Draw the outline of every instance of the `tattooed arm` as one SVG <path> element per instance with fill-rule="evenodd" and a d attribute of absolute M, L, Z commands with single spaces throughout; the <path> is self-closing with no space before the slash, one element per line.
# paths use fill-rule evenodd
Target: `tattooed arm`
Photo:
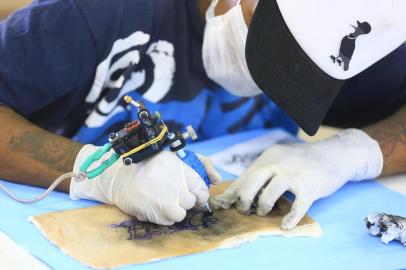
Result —
<path fill-rule="evenodd" d="M 402 173 L 406 173 L 406 105 L 397 112 L 395 114 L 384 120 L 368 127 L 363 130 L 379 142 L 384 158 L 384 164 L 382 176 L 387 176 Z"/>
<path fill-rule="evenodd" d="M 0 179 L 5 179 L 16 182 L 36 186 L 47 187 L 59 176 L 64 173 L 71 171 L 76 157 L 82 146 L 82 145 L 70 140 L 53 134 L 37 127 L 26 120 L 8 107 L 0 105 L 0 121 L 1 125 L 0 136 Z M 69 191 L 69 181 L 65 180 L 58 188 L 64 191 Z"/>

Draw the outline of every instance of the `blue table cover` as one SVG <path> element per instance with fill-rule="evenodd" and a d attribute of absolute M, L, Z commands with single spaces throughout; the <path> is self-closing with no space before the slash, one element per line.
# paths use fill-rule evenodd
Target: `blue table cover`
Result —
<path fill-rule="evenodd" d="M 379 238 L 369 235 L 363 221 L 364 217 L 373 211 L 381 211 L 406 216 L 406 196 L 388 189 L 374 180 L 357 183 L 348 183 L 332 196 L 318 201 L 313 205 L 309 212 L 311 217 L 321 224 L 324 233 L 321 238 L 309 238 L 305 237 L 291 238 L 276 236 L 261 237 L 257 241 L 244 244 L 237 248 L 219 250 L 185 256 L 146 264 L 123 267 L 119 270 L 142 269 L 148 270 L 153 269 L 191 269 L 195 270 L 220 269 L 228 269 L 232 270 L 241 269 L 397 269 L 406 268 L 406 248 L 397 241 L 392 242 L 388 245 L 381 243 Z M 57 247 L 50 243 L 34 225 L 27 220 L 29 216 L 38 215 L 49 212 L 86 207 L 98 204 L 90 201 L 71 201 L 66 193 L 54 192 L 43 201 L 35 205 L 24 205 L 17 203 L 0 193 L 0 229 L 33 255 L 54 269 L 89 269 L 80 263 L 62 253 Z M 222 137 L 192 145 L 188 148 L 208 156 L 239 142 L 260 136 L 273 130 L 258 130 Z M 0 181 L 21 197 L 32 197 L 44 191 L 40 188 L 31 187 Z M 233 177 L 224 173 L 225 178 L 231 179 Z"/>

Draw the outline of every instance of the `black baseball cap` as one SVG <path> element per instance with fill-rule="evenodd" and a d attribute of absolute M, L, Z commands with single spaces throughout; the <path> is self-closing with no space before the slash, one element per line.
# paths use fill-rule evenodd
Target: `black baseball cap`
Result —
<path fill-rule="evenodd" d="M 259 88 L 294 120 L 308 135 L 314 135 L 319 127 L 346 79 L 350 78 L 364 70 L 394 50 L 406 40 L 406 15 L 406 1 L 375 0 L 367 5 L 365 1 L 338 0 L 323 1 L 313 0 L 260 0 L 257 6 L 249 28 L 246 46 L 246 59 L 251 76 Z"/>

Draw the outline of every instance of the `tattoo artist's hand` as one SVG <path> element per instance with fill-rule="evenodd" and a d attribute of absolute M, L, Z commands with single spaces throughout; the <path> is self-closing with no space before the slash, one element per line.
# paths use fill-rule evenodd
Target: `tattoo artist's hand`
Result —
<path fill-rule="evenodd" d="M 333 193 L 350 180 L 358 181 L 376 177 L 381 173 L 383 162 L 382 154 L 378 143 L 361 130 L 347 129 L 328 139 L 314 143 L 300 144 L 273 145 L 260 156 L 249 169 L 245 172 L 221 195 L 211 198 L 210 202 L 213 208 L 228 208 L 234 204 L 241 213 L 248 214 L 255 197 L 259 195 L 256 213 L 261 216 L 267 215 L 272 209 L 277 199 L 287 191 L 291 191 L 295 196 L 291 210 L 284 218 L 281 225 L 282 229 L 292 230 L 304 216 L 314 201 Z"/>
<path fill-rule="evenodd" d="M 142 221 L 147 221 L 163 225 L 171 225 L 184 219 L 186 215 L 186 210 L 190 209 L 196 205 L 203 205 L 208 201 L 209 193 L 207 186 L 197 173 L 171 152 L 164 151 L 140 163 L 127 166 L 120 160 L 98 177 L 89 181 L 79 182 L 71 181 L 70 195 L 72 199 L 90 199 L 116 205 L 124 212 L 137 218 Z M 98 148 L 92 145 L 86 145 L 79 153 L 74 166 L 74 172 L 77 172 L 82 162 Z M 220 177 L 206 157 L 198 156 L 205 166 L 212 184 L 220 183 Z"/>

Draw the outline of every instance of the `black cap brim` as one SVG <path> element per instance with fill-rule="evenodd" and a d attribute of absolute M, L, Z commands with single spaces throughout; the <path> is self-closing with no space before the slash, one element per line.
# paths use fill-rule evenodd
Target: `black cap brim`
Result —
<path fill-rule="evenodd" d="M 344 81 L 334 79 L 325 73 L 309 58 L 296 41 L 286 24 L 275 0 L 260 0 L 252 19 L 248 34 L 246 48 L 246 57 L 249 70 L 255 82 L 262 91 L 294 120 L 307 134 L 312 135 L 316 133 L 333 101 L 341 88 Z M 317 29 L 309 29 L 309 31 L 317 31 Z"/>

